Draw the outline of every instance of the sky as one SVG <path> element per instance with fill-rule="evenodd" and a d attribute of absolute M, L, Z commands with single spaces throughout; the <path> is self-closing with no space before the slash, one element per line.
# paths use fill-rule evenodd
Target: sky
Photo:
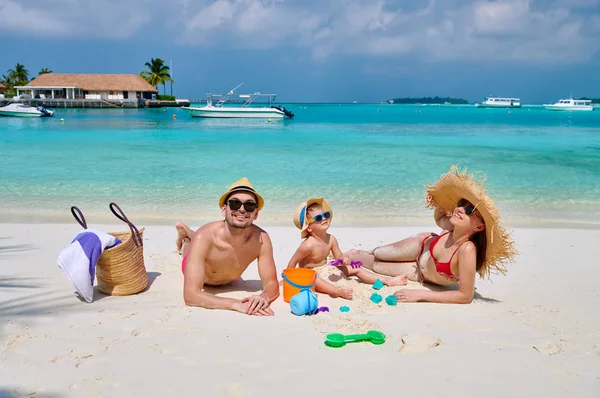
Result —
<path fill-rule="evenodd" d="M 263 92 L 276 93 L 278 102 L 378 102 L 397 97 L 445 96 L 458 97 L 474 102 L 491 95 L 520 97 L 523 103 L 544 103 L 571 96 L 600 97 L 600 0 L 206 0 L 0 0 L 0 76 L 20 62 L 35 76 L 44 67 L 58 73 L 140 73 L 152 57 L 172 62 L 173 92 L 178 98 L 203 99 L 206 92 L 224 93 L 244 81 L 239 93 Z"/>

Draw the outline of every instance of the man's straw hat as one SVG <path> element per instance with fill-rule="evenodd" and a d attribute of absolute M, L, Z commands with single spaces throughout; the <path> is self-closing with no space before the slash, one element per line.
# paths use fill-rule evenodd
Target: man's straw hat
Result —
<path fill-rule="evenodd" d="M 230 185 L 229 189 L 220 197 L 219 202 L 219 207 L 222 207 L 224 205 L 225 201 L 229 195 L 235 192 L 242 191 L 251 193 L 255 195 L 257 199 L 258 209 L 260 211 L 264 205 L 264 201 L 261 195 L 256 192 L 249 180 L 245 176 L 237 181 Z"/>
<path fill-rule="evenodd" d="M 323 198 L 310 198 L 298 206 L 295 212 L 294 217 L 294 223 L 301 231 L 301 238 L 305 238 L 308 234 L 307 229 L 309 225 L 309 220 L 307 212 L 307 208 L 314 204 L 318 204 L 323 210 L 325 212 L 329 211 L 331 215 L 329 220 L 331 221 L 333 217 L 333 212 L 331 207 L 327 200 Z"/>
<path fill-rule="evenodd" d="M 468 174 L 466 168 L 461 171 L 454 164 L 448 173 L 441 176 L 438 182 L 432 185 L 426 185 L 428 196 L 428 207 L 436 207 L 446 211 L 453 211 L 459 200 L 464 198 L 474 205 L 482 216 L 485 224 L 485 231 L 487 240 L 486 259 L 483 265 L 478 272 L 481 278 L 489 278 L 491 274 L 506 274 L 505 265 L 511 262 L 518 253 L 509 233 L 501 226 L 499 213 L 491 198 L 485 194 L 485 175 L 478 179 L 474 174 Z"/>

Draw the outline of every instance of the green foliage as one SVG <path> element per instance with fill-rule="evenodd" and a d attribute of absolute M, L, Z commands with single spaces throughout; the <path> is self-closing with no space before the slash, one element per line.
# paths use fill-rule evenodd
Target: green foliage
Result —
<path fill-rule="evenodd" d="M 394 104 L 447 104 L 445 103 L 454 104 L 468 104 L 468 101 L 460 98 L 442 97 L 435 96 L 435 97 L 408 98 L 395 98 L 387 101 Z"/>
<path fill-rule="evenodd" d="M 7 70 L 13 86 L 20 86 L 25 85 L 30 81 L 28 80 L 29 74 L 29 70 L 25 69 L 24 65 L 17 63 L 13 69 Z"/>
<path fill-rule="evenodd" d="M 140 73 L 140 76 L 146 80 L 150 84 L 158 90 L 158 86 L 163 83 L 163 94 L 165 91 L 165 84 L 168 82 L 174 82 L 170 75 L 169 66 L 164 65 L 164 60 L 157 58 L 151 58 L 151 62 L 146 62 L 145 65 L 148 69 Z"/>
<path fill-rule="evenodd" d="M 590 101 L 594 104 L 600 104 L 600 98 L 583 97 L 580 98 L 580 100 L 592 100 Z"/>
<path fill-rule="evenodd" d="M 54 72 L 48 68 L 44 68 L 42 69 L 38 72 L 38 76 L 41 76 L 43 74 L 49 74 Z"/>
<path fill-rule="evenodd" d="M 159 100 L 166 101 L 175 101 L 176 99 L 176 97 L 171 95 L 157 95 L 157 99 Z"/>
<path fill-rule="evenodd" d="M 6 91 L 10 96 L 16 93 L 14 86 L 21 86 L 26 85 L 29 81 L 29 71 L 21 64 L 17 63 L 13 69 L 9 69 L 6 75 L 2 75 L 0 82 L 6 87 Z"/>

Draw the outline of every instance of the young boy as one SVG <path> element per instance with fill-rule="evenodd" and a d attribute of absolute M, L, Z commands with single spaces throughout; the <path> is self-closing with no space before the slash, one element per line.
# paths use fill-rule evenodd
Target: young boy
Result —
<path fill-rule="evenodd" d="M 342 254 L 337 239 L 327 232 L 333 216 L 331 205 L 323 198 L 310 198 L 298 207 L 294 216 L 294 223 L 301 231 L 301 236 L 304 240 L 289 261 L 287 268 L 293 268 L 297 265 L 301 268 L 312 268 L 326 264 L 328 256 L 331 252 L 335 259 L 342 259 L 344 264 L 338 267 L 347 276 L 356 276 L 363 282 L 373 284 L 378 278 L 387 286 L 407 285 L 408 275 L 403 275 L 395 277 L 379 276 L 363 268 L 350 266 L 350 259 Z M 341 297 L 352 301 L 352 289 L 344 288 L 339 288 L 318 277 L 315 286 L 317 292 L 324 293 L 336 297 Z"/>

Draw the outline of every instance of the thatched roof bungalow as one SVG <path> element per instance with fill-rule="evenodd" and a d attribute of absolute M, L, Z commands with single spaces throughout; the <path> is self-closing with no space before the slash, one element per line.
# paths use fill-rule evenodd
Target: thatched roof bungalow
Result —
<path fill-rule="evenodd" d="M 30 94 L 32 98 L 91 99 L 98 100 L 102 99 L 109 100 L 134 99 L 148 99 L 159 92 L 141 77 L 133 74 L 65 74 L 52 73 L 48 74 L 42 74 L 24 86 L 15 87 L 19 96 L 21 92 Z"/>

